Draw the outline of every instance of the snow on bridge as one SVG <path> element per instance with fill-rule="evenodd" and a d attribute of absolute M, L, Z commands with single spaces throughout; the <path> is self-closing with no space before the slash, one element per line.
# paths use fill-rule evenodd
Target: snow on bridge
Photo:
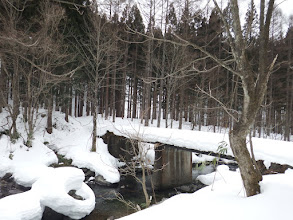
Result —
<path fill-rule="evenodd" d="M 189 130 L 170 129 L 151 127 L 146 127 L 128 121 L 128 124 L 122 123 L 116 123 L 114 124 L 104 120 L 99 127 L 99 135 L 102 136 L 108 131 L 112 132 L 116 135 L 140 140 L 146 142 L 156 143 L 157 142 L 184 148 L 217 153 L 218 147 L 222 141 L 227 142 L 227 155 L 232 156 L 233 154 L 229 144 L 228 134 Z M 293 166 L 293 142 L 289 142 L 259 138 L 252 138 L 254 152 L 256 160 L 263 160 L 266 167 L 268 168 L 271 163 L 285 164 Z M 250 146 L 248 141 L 248 148 L 250 152 Z"/>

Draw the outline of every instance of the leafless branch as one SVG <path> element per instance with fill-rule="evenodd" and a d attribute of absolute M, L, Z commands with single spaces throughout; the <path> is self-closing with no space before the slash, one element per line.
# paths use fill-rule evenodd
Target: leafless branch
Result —
<path fill-rule="evenodd" d="M 211 90 L 208 92 L 207 92 L 201 88 L 197 85 L 198 90 L 204 94 L 208 96 L 214 100 L 218 103 L 220 104 L 220 105 L 223 109 L 231 118 L 237 122 L 239 122 L 239 119 L 234 116 L 231 112 L 231 111 L 237 113 L 238 115 L 238 112 L 236 110 L 228 108 L 227 106 L 218 99 L 212 95 Z"/>

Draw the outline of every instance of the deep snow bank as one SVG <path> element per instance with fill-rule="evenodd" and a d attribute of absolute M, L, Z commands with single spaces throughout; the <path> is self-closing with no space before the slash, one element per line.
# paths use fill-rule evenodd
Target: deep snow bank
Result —
<path fill-rule="evenodd" d="M 85 177 L 82 171 L 79 169 L 71 167 L 63 167 L 61 168 L 48 168 L 47 172 L 43 175 L 32 185 L 32 189 L 26 192 L 6 197 L 0 200 L 0 219 L 10 220 L 36 220 L 42 218 L 43 211 L 45 206 L 49 207 L 57 212 L 68 216 L 74 219 L 79 219 L 89 214 L 95 208 L 95 196 L 93 192 L 83 181 Z M 76 190 L 76 194 L 82 196 L 83 200 L 77 200 L 67 194 L 71 190 Z"/>
<path fill-rule="evenodd" d="M 251 197 L 246 198 L 244 195 L 244 190 L 239 172 L 230 171 L 226 166 L 220 166 L 217 172 L 215 172 L 204 176 L 205 181 L 211 185 L 204 188 L 192 194 L 179 194 L 159 204 L 120 219 L 129 220 L 170 219 L 207 219 L 230 220 L 236 219 L 241 220 L 254 219 L 263 220 L 292 219 L 293 189 L 293 170 L 289 169 L 284 174 L 264 175 L 261 184 L 261 194 Z M 215 174 L 217 179 L 214 180 Z"/>
<path fill-rule="evenodd" d="M 92 117 L 86 117 L 76 118 L 70 117 L 69 123 L 66 122 L 63 117 L 60 113 L 54 113 L 55 117 L 55 127 L 52 134 L 45 134 L 44 141 L 50 143 L 50 148 L 55 150 L 69 159 L 72 159 L 72 164 L 80 168 L 87 168 L 95 172 L 95 176 L 102 175 L 106 181 L 112 183 L 116 183 L 120 181 L 120 175 L 118 169 L 118 160 L 111 155 L 108 150 L 107 146 L 101 138 L 97 138 L 96 152 L 91 152 L 92 128 Z"/>

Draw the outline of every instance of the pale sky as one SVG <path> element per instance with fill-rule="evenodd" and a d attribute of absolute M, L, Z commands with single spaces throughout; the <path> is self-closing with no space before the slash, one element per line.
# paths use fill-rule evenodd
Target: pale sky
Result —
<path fill-rule="evenodd" d="M 285 16 L 288 17 L 293 14 L 293 0 L 275 0 L 275 5 L 282 10 Z M 241 11 L 241 9 L 246 12 L 247 7 L 251 0 L 238 0 L 239 6 Z M 227 3 L 230 0 L 217 0 L 219 6 L 221 1 L 225 7 L 224 1 L 225 2 Z M 258 7 L 260 2 L 260 0 L 254 0 L 256 6 Z M 211 2 L 213 1 L 211 0 L 207 0 Z"/>
<path fill-rule="evenodd" d="M 283 21 L 283 24 L 285 28 L 285 31 L 288 26 L 288 20 L 290 15 L 293 15 L 293 0 L 275 0 L 275 6 L 280 9 L 281 9 L 285 18 Z M 241 20 L 244 21 L 245 15 L 246 12 L 251 0 L 238 0 L 238 4 L 239 4 Z M 217 0 L 218 4 L 222 3 L 223 4 L 222 7 L 224 8 L 229 0 Z M 256 7 L 257 10 L 259 11 L 260 0 L 254 0 Z M 212 0 L 208 0 L 206 1 L 210 1 L 211 5 L 213 5 Z M 266 3 L 268 2 L 267 0 Z"/>
<path fill-rule="evenodd" d="M 285 17 L 285 19 L 283 19 L 284 30 L 286 30 L 288 26 L 288 20 L 290 15 L 293 15 L 293 0 L 275 0 L 275 5 L 276 7 L 281 9 Z M 149 7 L 149 4 L 150 0 L 125 0 L 125 3 L 137 3 L 143 17 L 145 24 L 146 26 L 148 22 Z M 246 11 L 251 0 L 238 0 L 240 11 L 241 20 L 244 21 Z M 213 0 L 196 0 L 198 1 L 193 1 L 194 3 L 198 2 L 200 8 L 204 8 L 207 4 L 209 2 L 209 6 L 213 7 Z M 156 18 L 159 20 L 161 17 L 161 6 L 158 6 L 161 4 L 162 0 L 156 0 L 154 1 L 158 4 L 156 14 Z M 218 3 L 220 7 L 224 8 L 229 0 L 217 0 Z M 182 6 L 183 3 L 175 5 L 175 9 L 179 11 L 182 10 L 183 4 Z M 259 10 L 259 8 L 260 0 L 254 0 L 257 10 Z M 158 20 L 157 24 L 161 23 Z"/>
<path fill-rule="evenodd" d="M 277 0 L 276 3 L 276 5 L 279 5 L 276 7 L 279 7 L 287 18 L 289 18 L 290 15 L 293 15 L 293 0 Z"/>

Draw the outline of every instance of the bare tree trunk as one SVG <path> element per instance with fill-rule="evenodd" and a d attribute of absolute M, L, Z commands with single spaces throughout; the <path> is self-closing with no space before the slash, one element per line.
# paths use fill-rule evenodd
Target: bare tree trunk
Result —
<path fill-rule="evenodd" d="M 107 121 L 109 114 L 109 91 L 110 87 L 109 85 L 110 75 L 109 71 L 110 72 L 109 68 L 110 58 L 108 53 L 106 64 L 107 62 L 106 72 L 105 93 L 105 118 Z"/>
<path fill-rule="evenodd" d="M 166 44 L 165 39 L 166 35 L 167 25 L 165 25 L 163 39 L 164 37 L 162 53 L 161 69 L 161 73 L 159 82 L 159 98 L 158 103 L 159 101 L 158 112 L 157 123 L 157 127 L 160 127 L 161 125 L 162 110 L 163 94 L 163 88 L 164 84 L 163 78 L 165 75 L 165 64 L 166 48 Z M 166 2 L 166 14 L 168 14 L 169 2 L 168 0 Z M 163 17 L 162 17 L 161 24 L 161 28 L 163 31 Z M 164 4 L 162 4 L 162 16 L 164 15 L 164 10 L 163 8 Z"/>
<path fill-rule="evenodd" d="M 237 160 L 239 167 L 244 186 L 246 191 L 246 195 L 248 196 L 252 196 L 260 193 L 259 181 L 263 180 L 262 179 L 262 176 L 258 173 L 256 168 L 253 165 L 250 155 L 246 146 L 246 142 L 247 132 L 250 128 L 247 128 L 248 130 L 241 128 L 243 126 L 238 123 L 236 123 L 233 129 L 230 133 L 229 138 L 231 147 L 234 155 Z"/>
<path fill-rule="evenodd" d="M 165 92 L 167 93 L 166 96 L 166 100 L 165 115 L 165 128 L 168 128 L 169 112 L 170 106 L 170 99 L 171 93 L 170 95 L 170 91 L 169 89 Z M 167 85 L 168 87 L 170 86 L 168 85 Z M 167 84 L 169 83 L 168 81 Z"/>
<path fill-rule="evenodd" d="M 136 72 L 135 73 L 134 71 L 133 88 L 133 92 L 132 90 L 133 96 L 133 102 L 132 115 L 132 119 L 137 117 L 137 91 L 138 85 L 137 87 L 138 81 L 136 76 Z M 136 67 L 135 69 L 135 71 L 136 71 Z M 134 65 L 136 66 L 136 64 Z"/>
<path fill-rule="evenodd" d="M 48 108 L 47 112 L 48 110 L 47 117 L 47 129 L 46 129 L 49 134 L 51 134 L 53 131 L 52 117 L 53 105 L 53 97 L 51 89 L 48 94 L 47 103 L 48 101 Z"/>
<path fill-rule="evenodd" d="M 18 76 L 19 68 L 19 62 L 18 58 L 15 58 L 13 63 L 15 72 L 14 73 L 12 81 L 12 98 L 13 102 L 12 117 L 12 122 L 11 131 L 10 136 L 11 134 L 12 139 L 17 139 L 18 135 L 17 130 L 16 121 L 19 114 L 19 106 L 20 108 L 19 102 L 20 104 L 19 95 L 19 74 Z"/>
<path fill-rule="evenodd" d="M 157 84 L 155 81 L 154 86 L 153 98 L 152 101 L 153 99 L 152 106 L 152 117 L 151 124 L 153 124 L 153 120 L 156 119 L 157 115 L 156 113 L 157 109 Z"/>
<path fill-rule="evenodd" d="M 175 107 L 176 100 L 176 96 L 175 92 L 173 92 L 172 97 L 172 103 L 171 105 L 172 107 L 170 111 L 171 113 L 170 120 L 171 118 L 171 128 L 173 128 L 173 121 L 175 120 L 176 114 L 176 105 Z"/>
<path fill-rule="evenodd" d="M 93 113 L 92 111 L 93 117 L 93 123 L 92 138 L 92 146 L 91 150 L 92 152 L 96 152 L 96 141 L 97 125 L 97 113 L 96 106 L 93 107 Z"/>
<path fill-rule="evenodd" d="M 90 102 L 91 98 L 91 90 L 90 83 L 88 83 L 87 86 L 87 90 L 86 105 L 86 116 L 89 116 L 90 115 L 91 101 Z"/>
<path fill-rule="evenodd" d="M 68 113 L 71 117 L 72 115 L 72 109 L 73 99 L 72 101 L 73 97 L 73 90 L 71 82 L 70 81 L 69 90 L 69 112 Z"/>
<path fill-rule="evenodd" d="M 268 48 L 269 28 L 273 10 L 274 8 L 274 0 L 269 0 L 268 7 L 265 16 L 265 0 L 261 0 L 260 9 L 260 34 L 259 38 L 260 42 L 259 53 L 259 65 L 257 78 L 255 80 L 255 74 L 247 56 L 247 46 L 242 32 L 239 13 L 238 0 L 230 0 L 234 37 L 233 39 L 226 20 L 223 16 L 222 19 L 228 35 L 228 39 L 232 50 L 232 53 L 237 65 L 236 71 L 231 70 L 241 78 L 243 93 L 243 102 L 241 115 L 239 121 L 235 121 L 233 128 L 230 132 L 229 139 L 231 148 L 236 159 L 237 160 L 247 196 L 252 196 L 260 193 L 259 181 L 261 181 L 262 177 L 254 166 L 246 145 L 246 138 L 250 131 L 250 128 L 254 125 L 256 116 L 260 109 L 261 105 L 263 102 L 270 74 L 274 65 L 276 57 L 269 67 L 267 67 L 267 54 Z M 220 9 L 215 0 L 213 1 L 217 9 L 221 14 Z"/>
<path fill-rule="evenodd" d="M 127 81 L 126 77 L 127 69 L 128 53 L 128 45 L 126 45 L 125 49 L 123 65 L 124 65 L 122 81 L 122 86 L 121 103 L 121 112 L 120 116 L 123 118 L 124 118 L 125 110 L 126 94 L 126 81 Z M 129 36 L 127 34 L 127 41 L 129 40 Z"/>
<path fill-rule="evenodd" d="M 132 81 L 133 80 L 129 79 L 129 84 L 128 89 L 129 87 L 128 92 L 129 90 L 127 97 L 128 101 L 127 104 L 128 102 L 127 109 L 127 118 L 131 118 L 132 116 L 131 117 L 131 112 L 132 106 L 131 108 L 132 104 L 132 100 L 131 98 L 133 93 L 137 92 L 133 90 Z"/>
<path fill-rule="evenodd" d="M 144 124 L 145 126 L 149 126 L 149 122 L 150 108 L 149 104 L 150 102 L 150 91 L 151 89 L 150 84 L 149 82 L 145 82 L 144 85 L 144 104 L 144 118 L 145 122 Z M 148 46 L 147 58 L 146 71 L 146 79 L 144 79 L 148 81 L 150 76 L 151 76 L 152 67 L 151 66 L 151 41 L 149 41 Z"/>
<path fill-rule="evenodd" d="M 133 84 L 132 89 L 133 87 L 132 94 L 133 100 L 132 115 L 132 119 L 135 118 L 137 118 L 137 112 L 138 90 L 138 81 L 137 72 L 138 50 L 138 46 L 136 43 L 135 48 L 135 56 L 133 66 L 134 64 L 133 75 Z"/>
<path fill-rule="evenodd" d="M 179 99 L 180 97 L 179 104 L 179 129 L 182 129 L 183 118 L 184 106 L 184 88 L 181 84 L 180 91 L 180 95 Z"/>
<path fill-rule="evenodd" d="M 115 122 L 116 114 L 116 79 L 117 69 L 117 65 L 115 65 L 114 68 L 113 73 L 113 77 L 112 82 L 113 80 L 112 87 L 112 121 Z M 114 55 L 114 62 L 116 62 L 117 58 L 116 52 Z M 115 41 L 115 49 L 117 49 L 117 41 Z"/>
<path fill-rule="evenodd" d="M 163 80 L 161 77 L 160 81 L 159 92 L 159 98 L 158 103 L 159 101 L 158 110 L 157 125 L 157 127 L 160 127 L 161 123 L 162 111 L 163 94 Z M 162 74 L 163 76 L 163 73 Z"/>
<path fill-rule="evenodd" d="M 1 113 L 3 108 L 7 105 L 7 76 L 4 70 L 4 64 L 5 66 L 3 59 L 0 59 L 0 79 L 1 77 L 0 84 L 0 113 Z"/>
<path fill-rule="evenodd" d="M 291 122 L 292 112 L 292 108 L 291 110 L 292 103 L 290 103 L 292 99 L 291 98 L 293 92 L 292 91 L 290 88 L 290 82 L 292 83 L 290 79 L 290 75 L 291 69 L 290 70 L 291 63 L 292 45 L 292 38 L 291 33 L 293 32 L 290 32 L 290 34 L 288 44 L 288 61 L 289 61 L 287 69 L 286 86 L 286 106 L 286 113 L 285 132 L 285 140 L 290 141 L 290 136 L 291 132 L 290 131 L 290 127 L 293 125 L 289 122 Z"/>
<path fill-rule="evenodd" d="M 78 94 L 79 94 L 77 90 L 78 89 L 75 89 L 74 98 L 74 116 L 77 117 L 78 117 Z"/>
<path fill-rule="evenodd" d="M 78 109 L 78 117 L 82 117 L 83 115 L 84 99 L 84 91 L 85 93 L 84 89 L 84 85 L 81 86 L 82 90 L 83 91 L 79 92 L 79 96 Z"/>

